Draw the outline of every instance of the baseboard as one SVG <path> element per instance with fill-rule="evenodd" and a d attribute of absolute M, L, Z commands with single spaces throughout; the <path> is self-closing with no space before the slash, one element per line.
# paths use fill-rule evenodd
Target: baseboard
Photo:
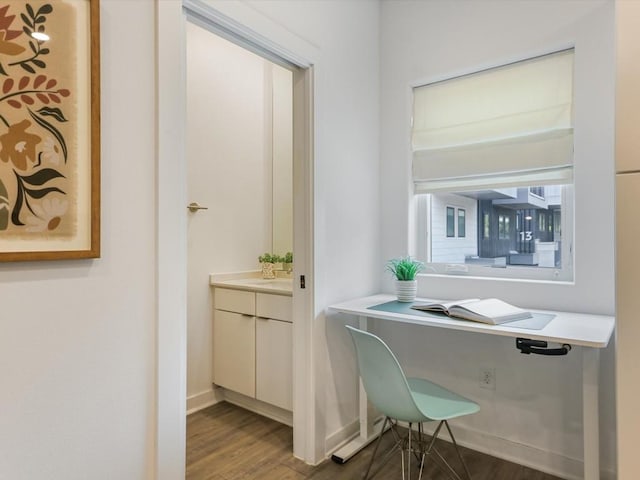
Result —
<path fill-rule="evenodd" d="M 515 463 L 568 480 L 579 480 L 583 478 L 583 464 L 582 460 L 572 458 L 532 446 L 458 426 L 452 426 L 457 443 L 465 447 L 505 460 Z M 329 436 L 325 440 L 327 456 L 329 456 L 343 445 L 358 435 L 359 423 L 357 419 Z M 604 470 L 601 466 L 600 480 L 616 480 L 615 471 L 608 469 Z M 425 432 L 431 434 L 436 427 L 436 423 L 425 424 Z M 448 434 L 441 434 L 439 438 L 449 442 Z"/>
<path fill-rule="evenodd" d="M 244 395 L 223 388 L 219 388 L 223 399 L 228 402 L 241 407 L 289 426 L 293 426 L 293 417 L 292 412 Z"/>
<path fill-rule="evenodd" d="M 357 419 L 325 438 L 325 450 L 329 455 L 354 438 L 355 436 L 359 434 L 359 420 Z"/>
<path fill-rule="evenodd" d="M 533 446 L 459 426 L 451 426 L 457 441 L 462 446 L 499 458 L 568 480 L 579 480 L 584 478 L 583 471 L 583 461 Z M 602 465 L 600 479 L 605 480 L 615 480 L 615 473 L 610 470 L 603 470 Z M 425 433 L 432 433 L 437 424 L 435 423 L 425 425 Z M 438 437 L 444 440 L 450 440 L 445 432 Z"/>
<path fill-rule="evenodd" d="M 223 399 L 220 393 L 218 388 L 216 388 L 193 395 L 187 398 L 187 410 L 186 414 L 189 415 L 219 402 Z"/>

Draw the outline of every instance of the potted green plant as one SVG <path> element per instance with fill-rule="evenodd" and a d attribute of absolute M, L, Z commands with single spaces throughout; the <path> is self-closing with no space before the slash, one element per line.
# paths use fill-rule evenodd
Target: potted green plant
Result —
<path fill-rule="evenodd" d="M 291 252 L 287 252 L 284 257 L 283 260 L 283 269 L 288 272 L 291 272 L 293 268 L 293 253 Z"/>
<path fill-rule="evenodd" d="M 265 253 L 257 258 L 262 265 L 262 275 L 264 279 L 275 279 L 275 265 L 279 260 L 279 256 L 269 253 Z"/>
<path fill-rule="evenodd" d="M 417 292 L 417 283 L 416 276 L 424 267 L 424 263 L 408 256 L 406 257 L 392 259 L 387 262 L 386 268 L 394 275 L 397 298 L 399 302 L 414 302 Z"/>

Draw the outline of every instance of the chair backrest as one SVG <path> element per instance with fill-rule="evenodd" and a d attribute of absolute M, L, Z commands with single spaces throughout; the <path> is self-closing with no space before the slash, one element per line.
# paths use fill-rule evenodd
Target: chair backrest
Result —
<path fill-rule="evenodd" d="M 416 406 L 404 373 L 396 357 L 386 344 L 378 337 L 372 334 L 346 325 L 354 343 L 360 374 L 369 401 L 384 415 L 397 420 L 411 422 L 425 421 L 425 417 Z"/>

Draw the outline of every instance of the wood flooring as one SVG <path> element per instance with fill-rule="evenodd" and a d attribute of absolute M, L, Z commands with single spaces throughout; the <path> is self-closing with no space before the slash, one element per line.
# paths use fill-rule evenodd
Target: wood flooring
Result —
<path fill-rule="evenodd" d="M 292 457 L 292 428 L 227 403 L 223 402 L 187 416 L 187 447 L 186 480 L 248 480 L 252 479 L 269 480 L 360 480 L 368 462 L 374 445 L 370 445 L 343 465 L 327 460 L 318 466 L 312 467 Z M 462 452 L 474 480 L 559 480 L 557 477 L 477 452 L 463 448 Z M 400 454 L 396 453 L 385 467 L 375 476 L 374 480 L 401 480 Z M 454 468 L 458 466 L 453 448 L 449 442 L 438 440 L 436 446 Z M 432 463 L 425 467 L 422 479 L 443 480 L 449 478 Z M 391 444 L 392 438 L 388 432 L 384 437 L 381 449 Z M 455 422 L 452 426 L 455 435 Z"/>

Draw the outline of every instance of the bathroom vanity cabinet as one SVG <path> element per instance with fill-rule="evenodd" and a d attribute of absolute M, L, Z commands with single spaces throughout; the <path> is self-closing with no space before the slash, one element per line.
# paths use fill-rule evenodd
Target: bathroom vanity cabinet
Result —
<path fill-rule="evenodd" d="M 292 300 L 291 293 L 268 288 L 268 284 L 257 282 L 257 286 L 246 282 L 241 284 L 226 282 L 222 284 L 214 284 L 213 345 L 213 382 L 219 386 L 288 411 L 292 411 Z"/>

